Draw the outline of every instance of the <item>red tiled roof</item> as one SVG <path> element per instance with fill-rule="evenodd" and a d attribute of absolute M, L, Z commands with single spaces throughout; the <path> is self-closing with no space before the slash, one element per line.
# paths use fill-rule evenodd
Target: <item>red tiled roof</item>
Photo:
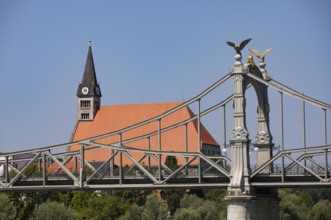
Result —
<path fill-rule="evenodd" d="M 112 106 L 101 106 L 93 121 L 79 121 L 72 137 L 72 141 L 77 141 L 103 134 L 116 131 L 157 116 L 183 103 L 181 102 L 170 102 L 168 103 L 144 104 L 114 105 Z M 161 147 L 162 151 L 185 151 L 185 127 L 182 126 L 163 133 L 161 134 Z M 161 129 L 185 120 L 194 115 L 192 111 L 187 106 L 166 117 L 161 120 Z M 124 140 L 157 131 L 158 127 L 158 122 L 153 122 L 129 131 L 122 134 L 122 140 Z M 188 151 L 195 152 L 198 150 L 197 137 L 197 124 L 196 121 L 188 124 Z M 109 148 L 103 148 L 98 150 L 86 152 L 85 159 L 89 161 L 104 161 L 109 158 L 110 152 Z M 201 141 L 200 145 L 205 144 L 211 145 L 218 147 L 219 145 L 201 123 Z M 147 139 L 124 144 L 127 146 L 142 149 L 148 149 Z M 119 141 L 119 135 L 108 137 L 97 141 L 98 143 L 111 144 Z M 150 138 L 150 142 L 151 150 L 158 150 L 158 139 L 157 135 Z M 131 164 L 131 161 L 127 158 L 123 156 L 123 164 Z M 71 146 L 69 150 L 74 151 L 79 150 L 79 146 Z"/>

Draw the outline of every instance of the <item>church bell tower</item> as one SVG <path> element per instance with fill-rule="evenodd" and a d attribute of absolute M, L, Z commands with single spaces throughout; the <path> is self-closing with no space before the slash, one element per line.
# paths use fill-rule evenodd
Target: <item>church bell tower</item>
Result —
<path fill-rule="evenodd" d="M 78 101 L 78 105 L 77 120 L 82 121 L 93 121 L 96 114 L 100 108 L 101 102 L 101 96 L 102 98 L 101 91 L 99 85 L 97 81 L 94 64 L 91 46 L 91 39 L 89 43 L 88 53 L 83 77 L 82 82 L 79 84 L 77 92 Z"/>

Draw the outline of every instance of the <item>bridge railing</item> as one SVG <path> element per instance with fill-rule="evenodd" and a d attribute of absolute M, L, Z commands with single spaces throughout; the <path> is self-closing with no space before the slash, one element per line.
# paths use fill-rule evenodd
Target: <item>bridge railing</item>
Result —
<path fill-rule="evenodd" d="M 330 176 L 331 170 L 330 164 L 328 160 L 324 160 L 323 159 L 321 163 L 320 157 L 324 157 L 324 159 L 330 154 L 331 145 L 327 145 L 325 146 L 321 146 L 305 148 L 294 149 L 288 150 L 282 150 L 271 159 L 264 164 L 257 168 L 253 164 L 252 169 L 252 173 L 249 177 L 253 180 L 259 176 L 272 175 L 280 177 L 279 181 L 284 182 L 288 181 L 287 177 L 294 176 L 309 176 L 313 179 L 317 181 L 324 182 L 330 182 L 331 180 Z M 292 162 L 285 165 L 280 163 L 285 160 L 286 159 Z M 302 154 L 294 159 L 293 154 Z"/>
<path fill-rule="evenodd" d="M 4 160 L 0 160 L 0 167 L 4 168 L 0 176 L 0 190 L 21 190 L 26 187 L 41 188 L 45 189 L 54 187 L 54 186 L 70 188 L 90 188 L 109 187 L 107 188 L 126 186 L 139 184 L 148 184 L 144 187 L 156 188 L 161 185 L 176 183 L 180 182 L 183 183 L 197 184 L 201 183 L 206 179 L 220 178 L 225 179 L 225 183 L 229 181 L 229 170 L 226 164 L 229 164 L 229 158 L 222 156 L 215 156 L 209 157 L 197 152 L 165 152 L 137 149 L 124 146 L 112 145 L 103 145 L 95 144 L 87 146 L 82 142 L 80 151 L 57 153 L 51 153 L 49 149 L 41 150 L 31 153 L 30 157 L 19 159 L 15 159 L 10 155 L 6 155 Z M 111 149 L 114 152 L 104 161 L 88 161 L 84 159 L 87 153 L 93 151 L 98 151 L 103 148 Z M 159 159 L 168 156 L 172 156 L 178 160 L 184 161 L 184 163 L 170 167 Z M 123 164 L 121 161 L 125 159 L 130 160 L 131 164 Z M 14 167 L 18 163 L 26 164 L 19 169 Z M 161 168 L 157 165 L 161 164 Z"/>

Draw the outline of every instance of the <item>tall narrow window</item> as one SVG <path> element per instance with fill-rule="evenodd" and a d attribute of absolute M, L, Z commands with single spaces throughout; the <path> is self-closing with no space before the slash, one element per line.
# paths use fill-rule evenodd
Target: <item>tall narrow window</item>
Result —
<path fill-rule="evenodd" d="M 82 113 L 81 115 L 81 119 L 89 119 L 89 113 Z"/>
<path fill-rule="evenodd" d="M 89 100 L 81 100 L 80 103 L 80 107 L 83 108 L 90 108 L 91 106 L 91 101 Z"/>

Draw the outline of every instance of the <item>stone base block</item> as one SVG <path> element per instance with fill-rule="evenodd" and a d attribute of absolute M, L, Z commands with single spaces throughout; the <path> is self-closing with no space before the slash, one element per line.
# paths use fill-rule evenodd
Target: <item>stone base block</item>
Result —
<path fill-rule="evenodd" d="M 245 196 L 228 196 L 226 199 L 228 203 L 227 214 L 227 220 L 279 220 L 279 200 L 275 198 L 271 197 L 267 197 Z"/>

